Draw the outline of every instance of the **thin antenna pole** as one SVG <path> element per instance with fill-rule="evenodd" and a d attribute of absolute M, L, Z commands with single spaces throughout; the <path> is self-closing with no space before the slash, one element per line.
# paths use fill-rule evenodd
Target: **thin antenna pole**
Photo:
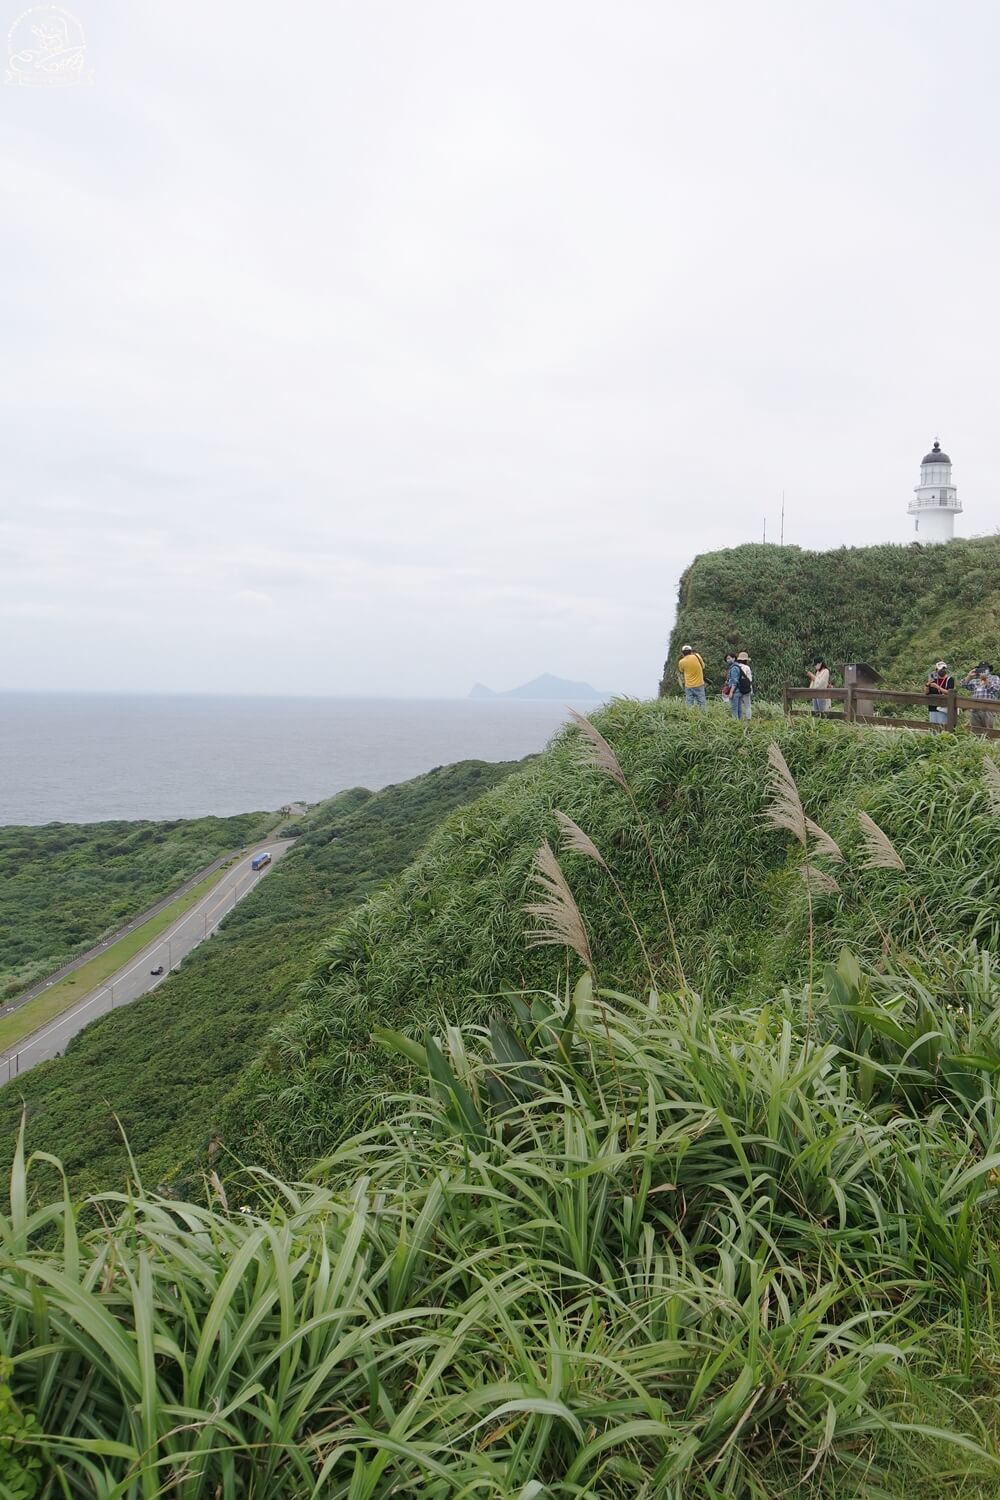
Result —
<path fill-rule="evenodd" d="M 783 545 L 784 533 L 785 503 L 785 492 L 783 488 L 781 498 L 780 540 L 780 545 Z"/>
<path fill-rule="evenodd" d="M 766 515 L 763 522 L 763 544 L 767 545 L 766 544 Z"/>

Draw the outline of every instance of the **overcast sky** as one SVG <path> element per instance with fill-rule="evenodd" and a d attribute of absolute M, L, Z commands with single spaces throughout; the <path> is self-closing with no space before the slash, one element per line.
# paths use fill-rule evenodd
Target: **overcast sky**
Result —
<path fill-rule="evenodd" d="M 476 678 L 502 689 L 546 670 L 621 692 L 655 692 L 683 566 L 700 551 L 776 534 L 784 487 L 787 541 L 817 547 L 912 538 L 908 504 L 921 456 L 937 434 L 954 461 L 966 535 L 997 526 L 996 366 L 1000 357 L 1000 102 L 995 83 L 1000 17 L 996 1 L 760 0 L 309 0 L 292 8 L 250 0 L 70 0 L 86 38 L 90 87 L 0 87 L 0 432 L 0 687 L 463 695 Z M 0 31 L 24 46 L 23 4 L 0 0 Z"/>

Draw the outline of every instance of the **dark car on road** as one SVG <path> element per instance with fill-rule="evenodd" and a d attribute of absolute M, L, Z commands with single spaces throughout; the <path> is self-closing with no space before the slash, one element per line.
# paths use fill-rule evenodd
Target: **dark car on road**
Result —
<path fill-rule="evenodd" d="M 150 974 L 153 976 L 160 976 L 165 972 L 163 964 L 151 969 Z"/>

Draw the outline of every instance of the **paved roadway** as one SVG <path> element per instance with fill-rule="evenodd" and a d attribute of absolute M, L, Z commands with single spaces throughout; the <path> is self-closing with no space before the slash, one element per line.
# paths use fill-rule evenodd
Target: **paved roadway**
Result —
<path fill-rule="evenodd" d="M 0 1054 L 0 1086 L 39 1063 L 62 1053 L 68 1041 L 94 1019 L 134 1000 L 157 987 L 190 952 L 215 931 L 224 916 L 270 871 L 295 840 L 273 839 L 248 850 L 222 879 L 199 901 L 124 967 L 67 1011 L 19 1043 L 15 1049 Z M 253 856 L 267 849 L 273 860 L 258 873 L 251 870 Z M 163 965 L 163 975 L 154 976 L 150 970 Z"/>
<path fill-rule="evenodd" d="M 0 1005 L 0 1015 L 8 1014 L 100 955 L 109 947 L 170 905 L 192 888 L 234 858 L 234 851 L 230 850 L 218 857 L 154 905 L 136 916 L 85 952 L 34 984 L 5 1005 Z"/>

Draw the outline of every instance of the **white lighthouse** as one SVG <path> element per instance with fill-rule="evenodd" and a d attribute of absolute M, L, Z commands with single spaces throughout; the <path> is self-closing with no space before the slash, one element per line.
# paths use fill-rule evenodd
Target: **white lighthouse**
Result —
<path fill-rule="evenodd" d="M 935 440 L 932 450 L 922 458 L 919 485 L 914 488 L 914 497 L 908 505 L 908 512 L 915 517 L 915 530 L 920 541 L 933 543 L 950 541 L 954 536 L 954 516 L 962 512 L 962 506 L 952 482 L 950 457 L 941 450 L 939 442 Z"/>

